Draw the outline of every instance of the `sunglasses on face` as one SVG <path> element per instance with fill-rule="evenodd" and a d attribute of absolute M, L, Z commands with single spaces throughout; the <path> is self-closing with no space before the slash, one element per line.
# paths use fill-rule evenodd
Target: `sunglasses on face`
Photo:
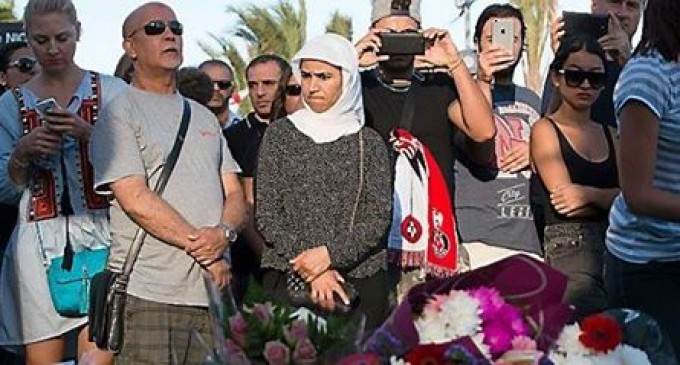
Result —
<path fill-rule="evenodd" d="M 7 65 L 10 68 L 15 68 L 22 73 L 30 73 L 33 69 L 34 68 L 37 61 L 35 59 L 28 57 L 21 57 Z"/>
<path fill-rule="evenodd" d="M 286 95 L 291 96 L 297 96 L 301 95 L 302 89 L 301 90 L 301 85 L 297 84 L 286 85 L 285 91 Z"/>
<path fill-rule="evenodd" d="M 181 36 L 183 33 L 183 26 L 180 22 L 176 20 L 172 20 L 166 23 L 166 22 L 159 20 L 155 20 L 148 23 L 141 27 L 134 30 L 130 33 L 128 37 L 132 37 L 135 33 L 142 29 L 147 36 L 155 36 L 163 34 L 168 27 L 172 33 L 177 36 Z"/>
<path fill-rule="evenodd" d="M 572 87 L 580 87 L 586 79 L 589 85 L 592 89 L 600 89 L 604 87 L 607 79 L 606 73 L 602 72 L 598 72 L 575 70 L 563 69 L 558 72 L 564 76 L 567 86 Z"/>
<path fill-rule="evenodd" d="M 213 86 L 218 88 L 220 90 L 226 90 L 230 88 L 233 85 L 232 81 L 224 80 L 215 80 L 211 82 L 213 82 Z"/>

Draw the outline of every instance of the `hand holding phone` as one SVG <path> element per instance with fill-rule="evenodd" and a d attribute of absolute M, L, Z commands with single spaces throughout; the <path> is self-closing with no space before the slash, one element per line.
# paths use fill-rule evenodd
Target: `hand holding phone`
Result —
<path fill-rule="evenodd" d="M 35 110 L 40 116 L 43 119 L 47 117 L 47 113 L 51 110 L 59 109 L 60 108 L 55 98 L 48 98 L 38 102 L 35 106 Z"/>

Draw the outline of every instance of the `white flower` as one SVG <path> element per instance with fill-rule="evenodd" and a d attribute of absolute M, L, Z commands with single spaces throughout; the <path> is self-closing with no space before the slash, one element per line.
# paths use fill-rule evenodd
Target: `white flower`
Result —
<path fill-rule="evenodd" d="M 484 334 L 481 331 L 475 335 L 471 337 L 471 339 L 475 344 L 477 348 L 480 352 L 485 358 L 490 359 L 491 357 L 489 346 L 487 345 L 483 342 L 484 338 Z"/>
<path fill-rule="evenodd" d="M 452 291 L 440 304 L 439 310 L 429 306 L 426 306 L 421 316 L 414 323 L 419 335 L 420 344 L 437 343 L 444 343 L 462 337 L 475 335 L 480 331 L 481 321 L 479 314 L 480 309 L 478 301 L 463 291 Z"/>
<path fill-rule="evenodd" d="M 564 327 L 557 341 L 558 351 L 564 353 L 578 355 L 588 355 L 592 352 L 582 344 L 579 339 L 579 335 L 582 334 L 578 324 L 572 324 Z"/>
<path fill-rule="evenodd" d="M 630 346 L 624 344 L 618 347 L 617 347 L 616 351 L 619 352 L 621 360 L 623 365 L 651 365 L 651 362 L 647 354 L 643 351 L 637 348 Z"/>

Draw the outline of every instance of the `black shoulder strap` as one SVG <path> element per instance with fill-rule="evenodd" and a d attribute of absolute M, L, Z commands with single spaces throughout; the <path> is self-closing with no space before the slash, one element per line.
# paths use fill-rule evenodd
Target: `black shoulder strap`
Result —
<path fill-rule="evenodd" d="M 182 117 L 178 132 L 173 146 L 159 177 L 154 189 L 155 193 L 161 196 L 166 186 L 170 176 L 175 166 L 182 148 L 188 128 L 191 117 L 191 108 L 189 103 L 186 98 L 183 98 L 183 110 Z M 147 233 L 142 227 L 138 228 L 125 260 L 123 271 L 120 280 L 126 285 L 142 245 Z"/>
<path fill-rule="evenodd" d="M 411 84 L 408 91 L 403 109 L 399 127 L 404 129 L 412 133 L 411 127 L 412 128 L 415 111 L 416 94 L 420 86 L 422 76 L 420 74 L 414 73 L 411 80 Z"/>

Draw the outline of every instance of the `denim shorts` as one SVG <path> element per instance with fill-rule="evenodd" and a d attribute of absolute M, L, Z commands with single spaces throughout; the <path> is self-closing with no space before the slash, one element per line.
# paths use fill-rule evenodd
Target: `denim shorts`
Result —
<path fill-rule="evenodd" d="M 574 306 L 576 319 L 579 319 L 590 314 L 604 310 L 608 308 L 608 301 L 603 278 L 603 258 L 605 247 L 605 236 L 608 223 L 604 221 L 594 221 L 590 222 L 564 222 L 545 226 L 545 241 L 544 245 L 546 262 L 553 267 L 567 275 L 568 279 L 567 289 L 565 295 L 565 301 Z"/>

